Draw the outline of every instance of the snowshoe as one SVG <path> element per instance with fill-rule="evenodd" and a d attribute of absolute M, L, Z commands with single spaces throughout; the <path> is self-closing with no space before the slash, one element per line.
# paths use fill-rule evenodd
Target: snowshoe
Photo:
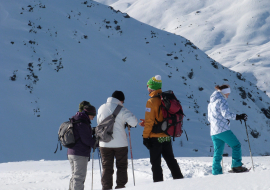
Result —
<path fill-rule="evenodd" d="M 249 168 L 249 169 L 245 167 L 239 166 L 240 167 L 235 167 L 228 171 L 230 173 L 238 173 L 249 172 L 251 168 Z"/>

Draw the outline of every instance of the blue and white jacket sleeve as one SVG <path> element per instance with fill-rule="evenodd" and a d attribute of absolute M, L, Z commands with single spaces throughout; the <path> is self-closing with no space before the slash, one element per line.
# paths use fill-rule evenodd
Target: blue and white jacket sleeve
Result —
<path fill-rule="evenodd" d="M 236 114 L 233 113 L 229 111 L 229 109 L 228 102 L 225 100 L 221 100 L 220 106 L 220 110 L 222 115 L 225 119 L 231 119 L 235 120 L 236 118 Z"/>

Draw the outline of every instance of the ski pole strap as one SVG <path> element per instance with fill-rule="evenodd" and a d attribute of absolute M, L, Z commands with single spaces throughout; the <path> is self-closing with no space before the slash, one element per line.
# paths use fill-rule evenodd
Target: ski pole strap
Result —
<path fill-rule="evenodd" d="M 242 125 L 242 120 L 241 119 L 239 120 L 241 123 Z"/>
<path fill-rule="evenodd" d="M 57 147 L 54 153 L 56 153 L 58 149 L 58 144 L 57 142 Z"/>
<path fill-rule="evenodd" d="M 60 144 L 60 150 L 62 150 L 62 146 L 60 140 L 59 140 L 57 144 L 57 147 L 54 153 L 56 153 L 58 149 L 58 144 Z"/>
<path fill-rule="evenodd" d="M 188 137 L 186 131 L 184 129 L 184 131 L 186 135 L 187 140 L 188 142 Z"/>

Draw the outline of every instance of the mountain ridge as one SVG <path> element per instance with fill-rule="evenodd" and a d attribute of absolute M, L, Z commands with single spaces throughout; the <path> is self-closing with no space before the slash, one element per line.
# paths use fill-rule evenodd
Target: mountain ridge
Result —
<path fill-rule="evenodd" d="M 129 14 L 136 19 L 157 28 L 183 36 L 191 41 L 212 58 L 225 66 L 233 70 L 242 74 L 270 96 L 270 90 L 269 86 L 270 82 L 269 54 L 269 37 L 268 32 L 270 28 L 270 14 L 269 10 L 270 4 L 267 0 L 256 1 L 250 0 L 242 0 L 236 1 L 230 0 L 221 2 L 209 0 L 204 1 L 192 0 L 193 1 L 185 0 L 181 1 L 169 0 L 165 1 L 159 0 L 152 0 L 148 1 L 140 0 L 96 0 L 96 1 L 113 7 Z"/>

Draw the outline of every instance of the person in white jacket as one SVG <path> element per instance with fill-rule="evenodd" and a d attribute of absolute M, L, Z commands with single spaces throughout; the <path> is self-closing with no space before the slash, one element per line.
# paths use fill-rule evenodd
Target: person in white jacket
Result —
<path fill-rule="evenodd" d="M 231 92 L 230 85 L 224 85 L 220 86 L 218 85 L 215 87 L 216 91 L 210 96 L 210 102 L 208 105 L 208 120 L 210 124 L 211 137 L 214 145 L 214 152 L 212 170 L 212 174 L 215 175 L 222 174 L 222 168 L 220 163 L 222 159 L 222 156 L 225 144 L 226 142 L 232 149 L 232 165 L 231 167 L 234 172 L 244 172 L 248 169 L 242 166 L 242 160 L 241 145 L 237 138 L 230 129 L 230 119 L 235 120 L 247 120 L 247 115 L 243 113 L 239 115 L 233 113 L 229 111 L 229 108 L 227 100 Z"/>
<path fill-rule="evenodd" d="M 136 127 L 138 121 L 136 117 L 127 109 L 123 105 L 124 103 L 125 97 L 122 91 L 116 91 L 111 95 L 113 96 L 108 98 L 106 103 L 100 106 L 98 110 L 97 119 L 97 124 L 99 124 L 108 116 L 112 114 L 118 105 L 123 106 L 121 109 L 115 120 L 115 123 L 113 129 L 112 140 L 108 142 L 104 142 L 100 141 L 99 144 L 102 161 L 103 172 L 101 181 L 102 185 L 102 190 L 112 189 L 113 184 L 114 162 L 114 156 L 116 159 L 116 165 L 117 171 L 116 175 L 117 177 L 116 182 L 117 186 L 114 188 L 117 189 L 124 188 L 128 180 L 127 172 L 128 160 L 128 145 L 127 136 L 125 130 L 125 123 L 127 123 L 132 127 Z"/>

